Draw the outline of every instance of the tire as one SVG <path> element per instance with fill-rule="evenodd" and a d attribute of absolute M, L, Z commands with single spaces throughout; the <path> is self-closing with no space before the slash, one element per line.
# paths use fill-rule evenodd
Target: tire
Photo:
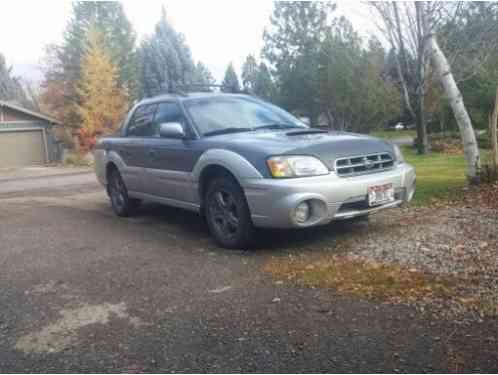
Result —
<path fill-rule="evenodd" d="M 108 180 L 108 194 L 110 198 L 112 208 L 114 212 L 117 216 L 123 217 L 127 217 L 133 214 L 139 206 L 141 202 L 140 200 L 136 199 L 129 198 L 128 194 L 127 189 L 121 176 L 118 170 L 115 169 L 110 172 Z"/>
<path fill-rule="evenodd" d="M 226 248 L 235 249 L 245 248 L 251 245 L 254 237 L 254 229 L 250 215 L 250 211 L 243 191 L 236 181 L 227 176 L 218 178 L 214 180 L 209 184 L 205 198 L 205 216 L 211 234 L 219 245 Z"/>

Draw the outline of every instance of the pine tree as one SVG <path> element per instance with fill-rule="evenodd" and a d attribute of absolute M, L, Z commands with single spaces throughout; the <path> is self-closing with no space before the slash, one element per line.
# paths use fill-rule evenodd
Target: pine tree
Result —
<path fill-rule="evenodd" d="M 92 149 L 98 136 L 112 133 L 118 129 L 121 120 L 127 108 L 128 100 L 125 90 L 119 86 L 119 76 L 117 67 L 112 62 L 112 58 L 107 54 L 102 34 L 94 26 L 87 31 L 86 51 L 82 58 L 81 71 L 81 78 L 77 87 L 77 91 L 82 103 L 76 105 L 76 109 L 83 123 L 79 132 L 80 137 L 81 149 L 84 152 Z"/>
<path fill-rule="evenodd" d="M 276 96 L 276 88 L 268 68 L 265 63 L 261 62 L 258 67 L 253 89 L 255 95 L 263 99 L 270 101 L 274 101 Z"/>
<path fill-rule="evenodd" d="M 106 1 L 79 1 L 74 3 L 72 11 L 73 15 L 67 26 L 64 36 L 64 41 L 60 49 L 59 57 L 67 80 L 75 82 L 80 78 L 81 60 L 85 52 L 86 35 L 92 25 L 96 26 L 102 35 L 103 42 L 113 63 L 118 67 L 118 83 L 132 93 L 136 85 L 136 65 L 135 44 L 136 36 L 131 24 L 125 14 L 123 6 L 120 2 Z"/>
<path fill-rule="evenodd" d="M 12 69 L 6 65 L 5 57 L 0 53 L 0 100 L 9 101 L 14 101 L 26 107 L 31 108 L 34 106 L 27 97 L 25 92 L 19 79 L 12 75 Z"/>
<path fill-rule="evenodd" d="M 77 86 L 81 79 L 82 59 L 86 51 L 86 38 L 91 25 L 97 28 L 102 36 L 103 44 L 112 62 L 117 68 L 117 81 L 119 86 L 126 91 L 131 98 L 135 98 L 137 94 L 137 65 L 135 43 L 136 37 L 130 22 L 126 17 L 122 4 L 118 2 L 104 1 L 81 1 L 73 3 L 72 16 L 65 29 L 62 44 L 48 47 L 46 57 L 47 63 L 44 68 L 45 78 L 41 85 L 42 89 L 41 95 L 43 107 L 49 109 L 58 115 L 60 120 L 68 127 L 78 128 L 82 122 L 76 107 L 82 102 L 78 94 Z"/>
<path fill-rule="evenodd" d="M 210 91 L 212 90 L 208 87 L 202 87 L 202 85 L 211 85 L 215 83 L 215 80 L 212 75 L 208 68 L 201 62 L 199 61 L 195 67 L 192 83 L 196 85 L 200 85 L 198 91 Z"/>
<path fill-rule="evenodd" d="M 320 104 L 316 94 L 318 90 L 319 81 L 318 62 L 320 46 L 325 38 L 329 25 L 328 19 L 331 12 L 335 9 L 335 5 L 327 2 L 301 2 L 284 1 L 275 3 L 273 13 L 270 20 L 271 25 L 264 33 L 263 37 L 264 41 L 263 56 L 272 66 L 274 75 L 281 89 L 280 104 L 290 110 L 301 112 L 310 118 L 313 124 L 319 116 Z"/>
<path fill-rule="evenodd" d="M 225 92 L 236 93 L 240 92 L 240 87 L 239 80 L 232 63 L 230 63 L 227 68 L 225 72 L 225 75 L 222 84 L 222 91 Z"/>
<path fill-rule="evenodd" d="M 174 90 L 175 86 L 191 83 L 193 79 L 195 67 L 192 59 L 191 52 L 187 45 L 183 35 L 175 31 L 168 21 L 165 10 L 163 7 L 160 21 L 157 23 L 154 34 L 142 42 L 139 51 L 139 72 L 141 87 L 140 94 L 144 97 L 151 97 L 164 92 L 168 92 Z"/>
<path fill-rule="evenodd" d="M 248 55 L 242 67 L 242 80 L 243 86 L 245 90 L 253 92 L 257 77 L 258 73 L 258 66 L 256 60 L 253 55 Z"/>

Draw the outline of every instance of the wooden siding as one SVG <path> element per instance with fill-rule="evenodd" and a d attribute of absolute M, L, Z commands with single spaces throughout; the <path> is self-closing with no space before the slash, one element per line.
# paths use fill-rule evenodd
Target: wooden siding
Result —
<path fill-rule="evenodd" d="M 34 116 L 11 109 L 6 107 L 0 106 L 0 121 L 3 122 L 25 121 L 40 121 L 40 119 Z"/>

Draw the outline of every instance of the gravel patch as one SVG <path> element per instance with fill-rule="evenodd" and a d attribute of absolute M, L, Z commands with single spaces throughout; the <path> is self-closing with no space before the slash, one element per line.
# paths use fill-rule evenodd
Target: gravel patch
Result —
<path fill-rule="evenodd" d="M 450 315 L 457 315 L 463 312 L 471 312 L 478 318 L 485 315 L 498 316 L 498 211 L 490 208 L 453 205 L 447 206 L 413 208 L 387 211 L 371 217 L 369 225 L 363 225 L 356 231 L 354 236 L 343 237 L 338 244 L 347 248 L 348 254 L 370 261 L 399 265 L 431 274 L 451 277 L 458 281 L 458 294 L 453 301 L 445 301 L 452 306 L 446 313 Z M 445 303 L 444 309 L 448 308 Z"/>

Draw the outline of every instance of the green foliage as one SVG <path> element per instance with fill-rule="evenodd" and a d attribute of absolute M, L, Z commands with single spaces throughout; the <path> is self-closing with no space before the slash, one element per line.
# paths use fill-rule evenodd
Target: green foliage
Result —
<path fill-rule="evenodd" d="M 276 97 L 276 88 L 269 70 L 265 63 L 261 62 L 258 67 L 253 89 L 254 94 L 262 99 L 270 101 L 274 101 Z"/>
<path fill-rule="evenodd" d="M 488 129 L 488 115 L 492 111 L 498 78 L 498 4 L 494 2 L 464 2 L 459 4 L 458 9 L 454 16 L 446 20 L 438 31 L 442 46 L 445 52 L 452 60 L 452 71 L 456 78 L 474 127 L 478 129 Z M 446 103 L 441 108 L 442 115 L 448 119 L 450 129 L 456 129 L 456 123 Z"/>
<path fill-rule="evenodd" d="M 143 41 L 139 49 L 139 69 L 140 93 L 142 97 L 151 97 L 166 92 L 172 91 L 176 86 L 191 83 L 194 79 L 195 68 L 190 49 L 187 45 L 184 36 L 180 33 L 176 32 L 167 19 L 165 9 L 163 8 L 160 20 L 157 24 L 153 35 Z"/>
<path fill-rule="evenodd" d="M 210 85 L 215 83 L 215 79 L 213 78 L 212 74 L 209 70 L 202 62 L 198 62 L 196 66 L 195 67 L 193 75 L 193 82 L 194 84 L 205 85 Z M 201 87 L 197 90 L 202 91 L 211 91 L 209 87 Z"/>
<path fill-rule="evenodd" d="M 222 82 L 222 92 L 236 93 L 240 92 L 240 87 L 239 80 L 232 63 L 230 63 L 226 69 L 224 78 Z"/>
<path fill-rule="evenodd" d="M 134 90 L 136 78 L 135 42 L 136 36 L 131 24 L 125 15 L 122 3 L 107 1 L 103 2 L 87 1 L 80 1 L 73 4 L 73 15 L 66 28 L 63 43 L 60 47 L 59 56 L 66 80 L 74 82 L 80 78 L 81 60 L 85 52 L 85 37 L 92 24 L 96 25 L 99 31 L 103 36 L 105 46 L 109 53 L 114 64 L 119 67 L 119 84 L 130 91 Z"/>
<path fill-rule="evenodd" d="M 321 43 L 325 40 L 328 28 L 328 19 L 331 12 L 336 8 L 334 4 L 326 2 L 275 2 L 274 10 L 270 20 L 270 27 L 264 33 L 264 47 L 262 53 L 274 69 L 274 74 L 279 91 L 279 104 L 295 112 L 300 112 L 312 119 L 312 122 L 319 117 L 320 103 L 318 96 L 319 72 L 318 63 Z"/>
<path fill-rule="evenodd" d="M 322 45 L 322 52 L 320 60 L 320 92 L 321 108 L 329 114 L 329 122 L 336 128 L 364 132 L 374 129 L 382 128 L 388 120 L 398 116 L 401 105 L 399 93 L 396 87 L 383 74 L 385 67 L 385 52 L 380 42 L 372 37 L 369 41 L 367 50 L 362 47 L 362 41 L 349 22 L 342 16 L 334 24 Z"/>
<path fill-rule="evenodd" d="M 262 61 L 259 65 L 253 55 L 248 55 L 242 67 L 242 79 L 244 90 L 265 100 L 271 101 L 276 99 L 275 85 L 269 70 L 266 64 Z"/>
<path fill-rule="evenodd" d="M 72 16 L 65 29 L 62 43 L 58 45 L 52 45 L 47 48 L 47 60 L 45 70 L 45 79 L 42 83 L 43 91 L 41 95 L 43 107 L 56 115 L 66 126 L 75 127 L 80 127 L 81 119 L 76 108 L 84 99 L 79 96 L 77 92 L 78 83 L 81 78 L 82 61 L 85 51 L 86 35 L 93 24 L 102 36 L 104 46 L 111 59 L 112 64 L 118 68 L 118 75 L 117 80 L 119 87 L 127 92 L 131 99 L 136 98 L 137 88 L 137 66 L 135 48 L 135 32 L 125 14 L 121 3 L 106 1 L 99 2 L 91 1 L 87 2 L 81 1 L 73 3 Z"/>
<path fill-rule="evenodd" d="M 12 69 L 6 65 L 5 57 L 0 53 L 0 100 L 7 101 L 14 101 L 28 108 L 32 108 L 34 106 L 27 97 L 25 92 L 20 82 L 19 78 L 12 75 Z"/>
<path fill-rule="evenodd" d="M 364 131 L 381 127 L 390 120 L 399 117 L 401 103 L 398 89 L 386 73 L 386 54 L 379 41 L 372 38 L 365 49 L 363 41 L 354 30 L 350 22 L 345 17 L 333 18 L 335 4 L 320 2 L 280 2 L 275 4 L 275 9 L 270 20 L 271 26 L 264 34 L 263 56 L 271 63 L 277 89 L 272 90 L 277 102 L 293 112 L 309 117 L 312 124 L 316 123 L 320 115 L 325 118 L 329 126 L 343 130 Z"/>
<path fill-rule="evenodd" d="M 242 67 L 242 81 L 244 89 L 248 91 L 253 91 L 256 84 L 257 77 L 258 73 L 258 65 L 256 60 L 253 55 L 248 55 Z"/>

